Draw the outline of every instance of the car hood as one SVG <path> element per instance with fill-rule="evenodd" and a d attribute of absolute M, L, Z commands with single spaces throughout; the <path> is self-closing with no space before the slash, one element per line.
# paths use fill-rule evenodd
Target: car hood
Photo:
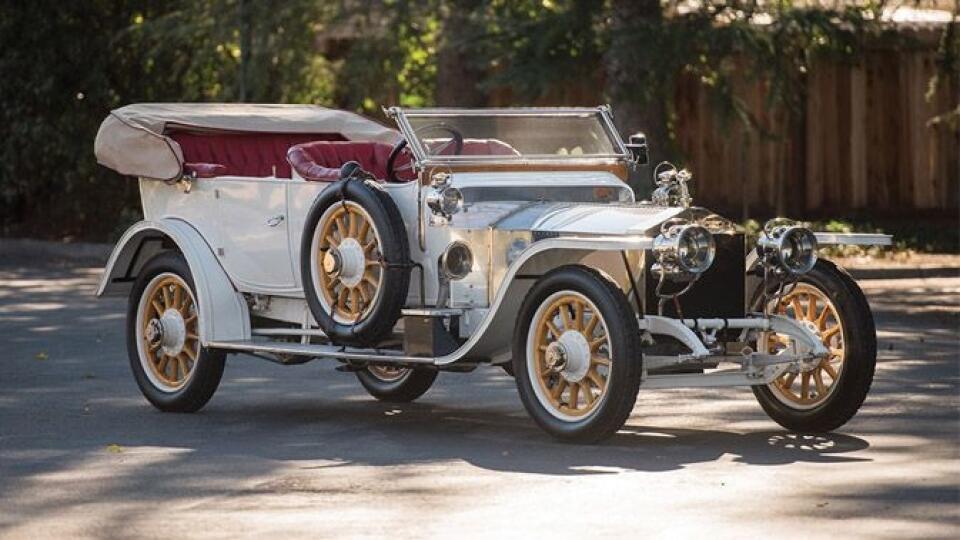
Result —
<path fill-rule="evenodd" d="M 683 208 L 657 206 L 645 204 L 544 203 L 540 202 L 518 206 L 491 225 L 498 230 L 527 230 L 535 232 L 562 235 L 632 235 L 645 234 L 665 221 L 683 212 Z"/>

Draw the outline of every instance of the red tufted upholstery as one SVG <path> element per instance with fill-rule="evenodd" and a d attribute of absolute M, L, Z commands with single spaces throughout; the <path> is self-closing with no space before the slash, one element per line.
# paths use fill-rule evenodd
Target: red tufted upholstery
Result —
<path fill-rule="evenodd" d="M 287 159 L 296 171 L 306 180 L 330 182 L 338 180 L 341 166 L 350 161 L 357 161 L 363 169 L 382 180 L 386 178 L 386 164 L 393 146 L 381 143 L 316 141 L 292 146 L 287 153 Z M 460 155 L 521 155 L 508 144 L 495 139 L 465 139 Z M 395 166 L 400 168 L 409 163 L 409 152 L 404 152 L 398 158 Z M 403 170 L 397 174 L 403 182 L 414 179 L 414 172 Z M 444 155 L 452 155 L 456 147 L 450 143 L 440 152 Z"/>
<path fill-rule="evenodd" d="M 393 146 L 381 143 L 365 142 L 340 142 L 316 141 L 292 146 L 288 151 L 287 159 L 296 171 L 306 180 L 331 182 L 339 179 L 340 167 L 347 162 L 357 161 L 363 169 L 383 181 L 386 177 L 386 165 Z M 396 165 L 401 166 L 407 162 L 406 154 L 402 154 Z M 413 174 L 402 175 L 404 180 L 413 179 Z"/>
<path fill-rule="evenodd" d="M 191 171 L 197 171 L 199 176 L 232 176 L 265 177 L 275 176 L 279 178 L 291 178 L 291 168 L 286 159 L 287 150 L 292 146 L 309 141 L 343 141 L 343 137 L 338 134 L 231 133 L 209 133 L 175 132 L 168 135 L 180 145 L 183 152 L 185 162 L 191 165 Z"/>

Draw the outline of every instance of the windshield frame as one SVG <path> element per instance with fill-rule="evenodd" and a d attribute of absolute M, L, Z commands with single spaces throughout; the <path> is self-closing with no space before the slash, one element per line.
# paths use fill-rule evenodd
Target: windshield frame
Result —
<path fill-rule="evenodd" d="M 391 118 L 395 120 L 414 157 L 415 162 L 419 168 L 441 165 L 530 164 L 605 164 L 629 161 L 630 155 L 612 120 L 611 110 L 608 105 L 593 107 L 532 108 L 425 108 L 407 109 L 400 107 L 391 107 L 383 111 Z M 450 117 L 448 116 L 563 117 L 597 116 L 613 147 L 615 153 L 586 155 L 538 154 L 516 156 L 502 155 L 428 155 L 408 118 Z"/>

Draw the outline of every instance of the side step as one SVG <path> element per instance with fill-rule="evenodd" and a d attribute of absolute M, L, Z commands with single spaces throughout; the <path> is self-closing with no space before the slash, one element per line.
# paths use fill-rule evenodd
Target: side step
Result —
<path fill-rule="evenodd" d="M 431 357 L 409 356 L 397 351 L 336 346 L 327 344 L 311 344 L 241 340 L 235 341 L 213 341 L 207 343 L 205 347 L 230 351 L 264 354 L 292 355 L 353 361 L 372 361 L 380 363 L 384 363 L 433 365 L 435 360 Z"/>

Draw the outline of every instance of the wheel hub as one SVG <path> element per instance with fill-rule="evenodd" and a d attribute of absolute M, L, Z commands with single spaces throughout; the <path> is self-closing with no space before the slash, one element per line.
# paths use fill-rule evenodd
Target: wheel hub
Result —
<path fill-rule="evenodd" d="M 366 261 L 363 248 L 357 240 L 351 237 L 344 240 L 337 249 L 340 261 L 339 269 L 340 275 L 340 279 L 347 287 L 354 287 L 358 285 L 363 277 Z"/>
<path fill-rule="evenodd" d="M 322 261 L 323 271 L 330 276 L 334 276 L 338 274 L 342 265 L 341 257 L 339 252 L 336 247 L 332 247 L 327 250 L 323 257 Z"/>
<path fill-rule="evenodd" d="M 569 382 L 579 382 L 585 377 L 590 368 L 591 362 L 591 354 L 590 345 L 586 338 L 581 332 L 574 330 L 569 330 L 562 333 L 559 339 L 555 343 L 563 352 L 563 366 L 559 372 L 561 376 Z M 549 358 L 549 346 L 547 352 Z"/>
<path fill-rule="evenodd" d="M 545 363 L 551 370 L 557 373 L 561 373 L 565 369 L 567 361 L 567 353 L 563 346 L 558 342 L 554 342 L 547 346 L 545 353 Z"/>
<path fill-rule="evenodd" d="M 154 321 L 158 321 L 159 331 L 159 342 L 164 353 L 171 356 L 177 356 L 183 349 L 186 338 L 186 325 L 182 315 L 178 310 L 170 308 L 165 311 L 159 320 L 155 319 L 151 320 L 151 326 Z M 151 328 L 148 326 L 148 333 Z"/>
<path fill-rule="evenodd" d="M 163 335 L 163 327 L 159 319 L 154 318 L 149 321 L 145 330 L 144 335 L 150 345 L 156 345 L 161 342 Z"/>

